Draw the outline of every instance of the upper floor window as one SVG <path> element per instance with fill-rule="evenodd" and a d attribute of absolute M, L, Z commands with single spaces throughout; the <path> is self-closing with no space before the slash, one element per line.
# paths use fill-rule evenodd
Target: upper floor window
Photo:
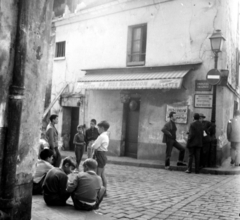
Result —
<path fill-rule="evenodd" d="M 56 58 L 61 57 L 65 57 L 65 44 L 66 46 L 65 41 L 61 41 L 63 42 L 58 42 L 56 43 L 55 56 Z"/>
<path fill-rule="evenodd" d="M 140 24 L 142 25 L 138 25 L 129 27 L 128 38 L 128 51 L 127 64 L 128 66 L 139 65 L 143 65 L 145 64 L 146 50 L 147 29 L 147 25 L 145 24 Z"/>

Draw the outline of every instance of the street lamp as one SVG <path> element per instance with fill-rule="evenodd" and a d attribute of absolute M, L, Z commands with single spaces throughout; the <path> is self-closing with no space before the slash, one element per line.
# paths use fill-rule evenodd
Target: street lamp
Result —
<path fill-rule="evenodd" d="M 220 73 L 217 69 L 218 65 L 218 53 L 222 51 L 223 43 L 225 40 L 221 32 L 221 30 L 216 30 L 212 35 L 210 38 L 211 46 L 211 48 L 214 54 L 214 68 L 213 72 L 215 72 L 215 76 L 219 77 L 219 81 L 218 81 L 215 83 L 213 83 L 213 92 L 212 109 L 211 122 L 215 125 L 214 128 L 214 132 L 213 130 L 212 135 L 214 135 L 214 140 L 212 140 L 212 144 L 214 147 L 214 157 L 213 161 L 211 158 L 211 162 L 213 162 L 213 164 L 216 164 L 216 148 L 217 142 L 215 134 L 216 134 L 216 94 L 217 84 L 219 83 L 220 79 Z M 212 78 L 214 79 L 214 75 Z"/>
<path fill-rule="evenodd" d="M 225 39 L 222 34 L 221 31 L 222 30 L 216 30 L 216 32 L 214 32 L 210 38 L 211 46 L 212 50 L 214 54 L 215 62 L 214 68 L 217 69 L 218 55 L 218 53 L 222 51 L 223 43 L 225 40 Z"/>

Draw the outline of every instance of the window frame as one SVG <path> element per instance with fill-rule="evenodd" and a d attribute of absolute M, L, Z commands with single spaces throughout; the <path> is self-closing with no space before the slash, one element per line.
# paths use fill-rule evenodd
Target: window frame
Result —
<path fill-rule="evenodd" d="M 141 66 L 145 65 L 146 59 L 147 40 L 147 23 L 142 23 L 144 24 L 133 25 L 128 27 L 128 33 L 127 50 L 127 61 L 126 59 L 127 66 Z M 140 27 L 141 28 L 140 49 L 139 56 L 144 56 L 144 61 L 132 61 L 131 57 L 132 57 L 134 53 L 133 52 L 134 41 L 138 41 L 136 40 L 134 40 L 134 35 L 133 33 L 135 29 L 136 29 Z M 143 44 L 145 44 L 144 47 L 145 47 L 145 51 L 143 53 Z"/>
<path fill-rule="evenodd" d="M 56 60 L 65 59 L 66 53 L 66 41 L 59 41 L 55 43 L 55 54 L 54 59 Z M 61 45 L 62 44 L 65 46 L 60 49 L 63 51 L 59 52 L 58 49 L 59 51 L 59 46 L 57 45 Z M 58 53 L 60 53 L 60 56 L 58 56 Z"/>

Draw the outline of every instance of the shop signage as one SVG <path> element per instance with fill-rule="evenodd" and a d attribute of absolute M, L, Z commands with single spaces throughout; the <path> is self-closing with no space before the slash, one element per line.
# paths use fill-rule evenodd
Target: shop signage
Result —
<path fill-rule="evenodd" d="M 209 84 L 207 80 L 196 80 L 195 87 L 195 91 L 211 91 L 212 87 L 213 86 Z"/>
<path fill-rule="evenodd" d="M 170 120 L 169 119 L 168 116 L 170 112 L 176 112 L 176 121 L 174 122 L 181 124 L 187 124 L 188 107 L 189 106 L 175 106 L 167 105 L 166 114 L 166 121 Z"/>
<path fill-rule="evenodd" d="M 112 81 L 100 82 L 96 81 L 90 82 L 78 82 L 78 87 L 82 89 L 165 89 L 180 88 L 182 83 L 182 79 L 157 79 L 153 80 L 136 80 L 116 81 Z"/>
<path fill-rule="evenodd" d="M 194 107 L 197 108 L 212 108 L 212 102 L 213 96 L 210 94 L 195 94 L 195 100 L 194 105 L 195 103 Z"/>

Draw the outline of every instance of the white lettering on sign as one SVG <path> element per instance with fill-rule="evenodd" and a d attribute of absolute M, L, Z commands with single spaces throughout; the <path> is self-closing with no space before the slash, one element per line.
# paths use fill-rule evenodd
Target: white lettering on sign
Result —
<path fill-rule="evenodd" d="M 122 81 L 118 81 L 98 82 L 79 82 L 78 84 L 79 88 L 84 89 L 130 89 L 128 88 L 137 89 L 169 89 L 174 88 L 176 89 L 181 87 L 182 79 L 157 79 L 155 80 L 136 80 Z"/>
<path fill-rule="evenodd" d="M 194 107 L 197 108 L 212 108 L 212 96 L 211 94 L 201 95 L 203 94 L 199 95 L 201 94 L 195 94 L 195 100 L 194 104 L 195 103 Z"/>

